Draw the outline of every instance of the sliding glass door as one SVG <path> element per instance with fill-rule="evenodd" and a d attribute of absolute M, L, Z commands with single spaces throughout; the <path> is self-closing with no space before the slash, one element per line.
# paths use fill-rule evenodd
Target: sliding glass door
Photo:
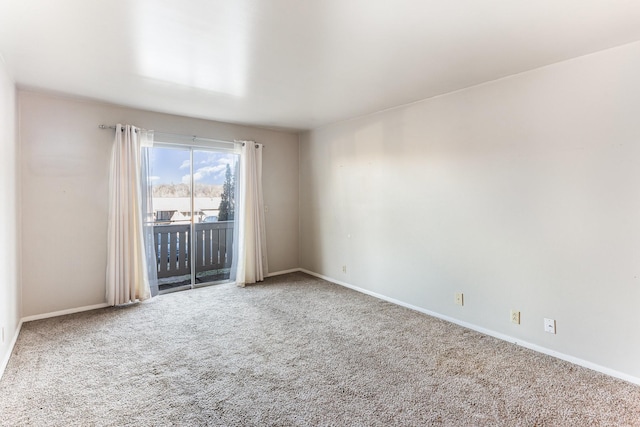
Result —
<path fill-rule="evenodd" d="M 153 225 L 154 247 L 160 293 L 229 281 L 233 262 L 235 226 L 236 174 L 239 156 L 233 152 L 165 144 L 159 144 L 150 149 L 150 173 L 146 178 L 152 192 Z"/>
<path fill-rule="evenodd" d="M 193 220 L 194 234 L 194 259 L 195 279 L 196 283 L 207 283 L 229 280 L 233 258 L 233 250 L 235 202 L 235 176 L 237 160 L 237 155 L 233 154 L 201 150 L 192 150 L 193 157 L 194 209 L 197 217 Z"/>

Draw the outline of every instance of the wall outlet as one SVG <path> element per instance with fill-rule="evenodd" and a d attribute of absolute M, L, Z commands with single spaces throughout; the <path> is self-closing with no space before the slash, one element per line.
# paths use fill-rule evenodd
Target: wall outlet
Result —
<path fill-rule="evenodd" d="M 520 312 L 516 310 L 511 310 L 510 315 L 511 322 L 516 324 L 520 324 Z"/>
<path fill-rule="evenodd" d="M 554 319 L 552 319 L 544 318 L 544 331 L 552 334 L 556 334 L 556 324 Z"/>
<path fill-rule="evenodd" d="M 0 343 L 4 344 L 5 340 L 5 338 L 4 327 L 1 327 L 0 330 Z"/>
<path fill-rule="evenodd" d="M 455 304 L 462 306 L 463 306 L 464 302 L 463 297 L 463 293 L 455 293 Z"/>
<path fill-rule="evenodd" d="M 342 272 L 345 273 L 347 272 L 347 267 L 348 266 L 344 265 L 342 267 Z"/>

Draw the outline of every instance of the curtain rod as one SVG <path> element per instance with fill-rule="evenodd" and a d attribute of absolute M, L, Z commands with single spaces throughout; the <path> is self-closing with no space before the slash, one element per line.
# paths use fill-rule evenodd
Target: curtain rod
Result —
<path fill-rule="evenodd" d="M 229 144 L 236 144 L 232 141 L 221 140 L 208 138 L 200 137 L 193 135 L 187 135 L 171 133 L 158 131 L 154 131 L 154 133 L 159 134 L 171 136 L 192 138 L 192 141 L 198 140 L 215 142 Z M 109 126 L 101 124 L 97 128 L 104 129 L 111 129 L 115 130 L 117 128 L 114 126 Z"/>

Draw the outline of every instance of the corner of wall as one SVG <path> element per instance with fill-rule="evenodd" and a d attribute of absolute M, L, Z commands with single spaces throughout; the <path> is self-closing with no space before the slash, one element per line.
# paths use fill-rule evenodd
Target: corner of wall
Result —
<path fill-rule="evenodd" d="M 16 245 L 17 263 L 17 302 L 18 318 L 22 319 L 23 314 L 22 297 L 22 273 L 23 269 L 22 262 L 22 153 L 20 125 L 21 117 L 19 91 L 14 85 L 14 94 L 15 100 L 14 104 L 15 112 L 15 139 L 16 161 L 16 219 L 17 241 Z M 22 323 L 21 320 L 16 337 Z"/>
<path fill-rule="evenodd" d="M 17 90 L 15 82 L 6 67 L 4 60 L 0 60 L 0 153 L 0 185 L 4 188 L 1 194 L 0 205 L 4 207 L 0 213 L 0 248 L 2 267 L 0 271 L 0 326 L 2 330 L 2 340 L 0 344 L 0 377 L 8 362 L 20 329 L 21 307 L 20 259 L 19 204 L 20 193 L 19 178 L 19 147 L 17 105 Z"/>
<path fill-rule="evenodd" d="M 302 132 L 297 132 L 298 156 L 298 184 L 297 182 L 298 190 L 298 230 L 297 253 L 297 265 L 299 269 L 301 266 L 301 260 L 300 253 L 302 246 L 302 241 L 301 214 L 302 210 L 301 201 L 301 170 L 300 166 L 301 162 L 301 148 Z"/>

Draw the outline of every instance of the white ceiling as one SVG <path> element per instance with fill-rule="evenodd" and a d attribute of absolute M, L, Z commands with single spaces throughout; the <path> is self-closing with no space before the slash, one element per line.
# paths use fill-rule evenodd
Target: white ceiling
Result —
<path fill-rule="evenodd" d="M 195 0 L 0 0 L 0 52 L 19 86 L 51 90 L 156 111 L 224 121 L 295 130 L 311 128 L 437 95 L 640 39 L 640 0 Z"/>

